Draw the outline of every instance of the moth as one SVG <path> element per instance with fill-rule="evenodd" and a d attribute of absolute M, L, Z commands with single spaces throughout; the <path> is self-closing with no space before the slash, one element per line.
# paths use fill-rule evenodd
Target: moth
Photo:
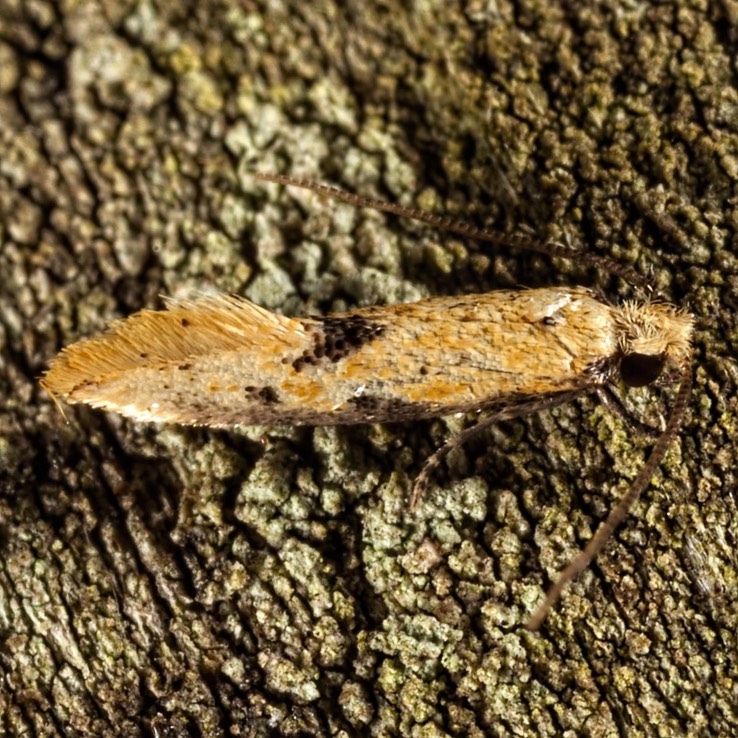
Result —
<path fill-rule="evenodd" d="M 412 421 L 457 413 L 486 412 L 484 419 L 441 446 L 426 462 L 413 487 L 411 506 L 416 507 L 434 469 L 451 450 L 496 422 L 554 406 L 594 391 L 612 408 L 625 414 L 608 388 L 617 381 L 631 387 L 649 385 L 666 373 L 681 376 L 671 413 L 643 468 L 583 551 L 562 572 L 526 625 L 536 630 L 568 582 L 591 562 L 648 484 L 681 426 L 691 391 L 692 315 L 659 299 L 642 276 L 605 258 L 523 236 L 502 235 L 426 212 L 348 193 L 325 185 L 276 174 L 256 174 L 262 180 L 305 188 L 349 203 L 419 220 L 470 238 L 567 257 L 604 269 L 650 291 L 650 299 L 613 305 L 595 290 L 582 287 L 557 287 L 431 298 L 408 304 L 365 308 L 318 317 L 288 317 L 275 314 L 243 298 L 227 295 L 208 296 L 189 301 L 169 301 L 164 311 L 144 310 L 112 324 L 106 333 L 71 344 L 55 357 L 39 383 L 53 398 L 118 412 L 137 420 L 226 428 L 242 425 L 329 425 Z"/>

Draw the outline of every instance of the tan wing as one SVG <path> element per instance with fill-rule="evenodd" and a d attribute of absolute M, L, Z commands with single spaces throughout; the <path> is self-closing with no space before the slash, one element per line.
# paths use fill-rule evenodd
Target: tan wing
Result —
<path fill-rule="evenodd" d="M 466 411 L 587 386 L 595 382 L 590 370 L 598 362 L 606 362 L 618 349 L 612 308 L 593 297 L 586 289 L 576 288 L 498 292 L 450 298 L 437 298 L 404 305 L 371 308 L 314 319 L 295 319 L 276 315 L 241 298 L 220 296 L 169 305 L 167 311 L 143 311 L 113 324 L 106 334 L 69 346 L 55 358 L 41 383 L 52 395 L 116 411 L 138 419 L 226 427 L 241 424 L 330 424 L 405 420 Z"/>
<path fill-rule="evenodd" d="M 53 396 L 59 396 L 71 403 L 82 403 L 119 412 L 138 419 L 206 424 L 211 413 L 205 409 L 224 400 L 220 387 L 227 387 L 230 400 L 239 392 L 243 396 L 258 395 L 258 377 L 274 373 L 270 367 L 286 355 L 302 353 L 308 343 L 302 322 L 274 314 L 242 298 L 218 294 L 193 301 L 169 302 L 165 311 L 145 310 L 112 324 L 106 333 L 74 344 L 61 351 L 41 380 L 42 386 Z M 251 399 L 247 404 L 253 413 L 263 402 Z M 233 365 L 228 377 L 219 373 L 219 366 Z M 258 423 L 260 419 L 247 417 L 243 422 Z"/>

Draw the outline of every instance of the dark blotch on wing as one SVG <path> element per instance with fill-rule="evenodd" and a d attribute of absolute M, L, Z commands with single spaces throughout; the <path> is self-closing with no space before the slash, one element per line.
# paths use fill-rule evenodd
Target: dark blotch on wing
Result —
<path fill-rule="evenodd" d="M 409 402 L 396 398 L 389 398 L 368 394 L 363 394 L 350 400 L 348 404 L 356 410 L 357 416 L 361 418 L 361 422 L 401 422 L 437 416 L 439 412 L 438 407 L 428 403 Z"/>
<path fill-rule="evenodd" d="M 259 402 L 265 405 L 271 405 L 278 404 L 280 401 L 279 397 L 275 389 L 269 386 L 258 387 L 254 386 L 248 386 L 244 388 L 246 396 Z"/>
<path fill-rule="evenodd" d="M 298 372 L 307 365 L 314 365 L 324 361 L 329 361 L 335 363 L 353 354 L 369 343 L 378 338 L 383 332 L 383 327 L 358 315 L 315 317 L 314 319 L 320 325 L 305 324 L 305 328 L 312 336 L 312 346 L 304 351 L 300 357 L 293 362 L 293 368 Z"/>
<path fill-rule="evenodd" d="M 395 398 L 388 398 L 366 393 L 351 399 L 348 403 L 355 411 L 356 418 L 353 422 L 367 423 L 368 422 L 381 423 L 414 421 L 458 413 L 479 412 L 495 412 L 531 402 L 534 398 L 529 395 L 511 394 L 472 404 L 446 405 L 424 402 L 410 402 Z M 542 394 L 540 399 L 544 400 L 547 396 Z"/>

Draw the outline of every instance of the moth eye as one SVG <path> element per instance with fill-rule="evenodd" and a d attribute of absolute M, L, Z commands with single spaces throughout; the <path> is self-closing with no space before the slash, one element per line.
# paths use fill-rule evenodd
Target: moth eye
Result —
<path fill-rule="evenodd" d="M 659 377 L 663 370 L 665 362 L 665 358 L 664 354 L 652 355 L 633 353 L 624 355 L 620 363 L 620 375 L 624 383 L 630 387 L 641 387 L 652 383 Z"/>

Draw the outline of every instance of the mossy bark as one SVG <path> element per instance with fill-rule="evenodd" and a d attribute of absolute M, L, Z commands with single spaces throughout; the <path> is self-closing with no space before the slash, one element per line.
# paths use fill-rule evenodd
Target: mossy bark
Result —
<path fill-rule="evenodd" d="M 735 72 L 738 8 L 735 3 L 457 2 L 55 2 L 11 0 L 0 5 L 0 569 L 0 733 L 66 735 L 730 736 L 738 732 L 736 438 L 738 91 Z M 569 588 L 539 634 L 521 628 L 551 579 L 588 537 L 642 463 L 648 446 L 592 400 L 502 426 L 451 455 L 418 513 L 407 510 L 408 489 L 429 453 L 471 418 L 385 427 L 242 429 L 224 432 L 143 425 L 85 408 L 65 408 L 66 420 L 36 382 L 48 359 L 66 343 L 101 330 L 114 318 L 204 289 L 236 292 L 284 313 L 308 313 L 519 285 L 598 284 L 614 301 L 628 294 L 626 286 L 568 263 L 491 250 L 438 232 L 255 182 L 248 173 L 260 169 L 302 175 L 506 230 L 524 229 L 576 244 L 634 266 L 697 315 L 695 390 L 688 423 L 641 503 L 595 564 Z M 670 388 L 629 393 L 633 411 L 654 423 L 669 408 Z"/>

